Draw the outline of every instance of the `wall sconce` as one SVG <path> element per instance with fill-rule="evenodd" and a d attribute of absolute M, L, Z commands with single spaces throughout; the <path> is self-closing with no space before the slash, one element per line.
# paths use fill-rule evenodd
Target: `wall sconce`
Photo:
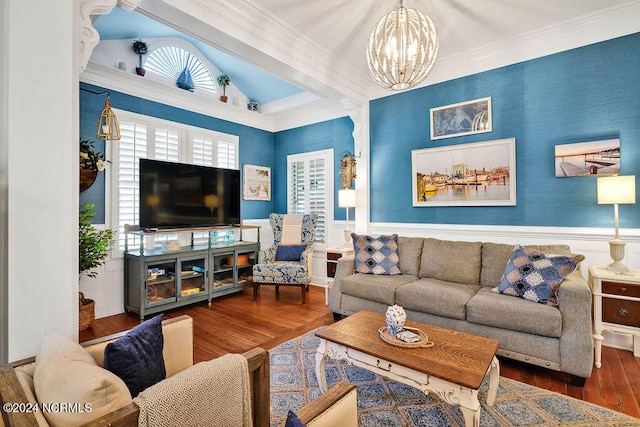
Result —
<path fill-rule="evenodd" d="M 101 92 L 97 92 L 82 88 L 79 89 L 93 94 L 100 95 L 106 94 L 107 98 L 105 102 L 105 106 L 101 113 L 97 129 L 96 137 L 105 140 L 120 140 L 120 130 L 117 118 L 111 107 L 110 100 L 110 92 L 106 91 Z"/>
<path fill-rule="evenodd" d="M 623 273 L 628 271 L 628 267 L 622 263 L 625 255 L 625 242 L 619 238 L 618 223 L 618 204 L 635 204 L 635 176 L 616 176 L 597 178 L 597 192 L 598 204 L 614 204 L 614 216 L 615 234 L 614 239 L 609 242 L 610 246 L 610 255 L 614 262 L 608 265 L 608 270 Z"/>
<path fill-rule="evenodd" d="M 342 188 L 350 188 L 352 184 L 353 179 L 357 178 L 356 171 L 356 158 L 345 151 L 341 158 L 341 163 L 339 175 L 341 179 L 341 184 Z"/>

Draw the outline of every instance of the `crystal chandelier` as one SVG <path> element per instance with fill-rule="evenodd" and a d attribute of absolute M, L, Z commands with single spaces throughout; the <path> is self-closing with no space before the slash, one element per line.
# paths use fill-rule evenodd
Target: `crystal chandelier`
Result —
<path fill-rule="evenodd" d="M 386 89 L 395 90 L 405 90 L 414 87 L 423 81 L 427 76 L 435 62 L 438 51 L 438 39 L 434 24 L 426 14 L 416 10 L 403 7 L 403 0 L 400 0 L 399 7 L 381 18 L 370 35 L 367 51 L 367 60 L 370 72 L 377 84 Z"/>

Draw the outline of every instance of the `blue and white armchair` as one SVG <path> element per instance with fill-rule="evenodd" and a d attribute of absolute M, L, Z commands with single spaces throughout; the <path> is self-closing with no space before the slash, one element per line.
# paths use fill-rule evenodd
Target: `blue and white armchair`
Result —
<path fill-rule="evenodd" d="M 263 251 L 259 251 L 258 261 L 253 267 L 253 300 L 256 301 L 261 285 L 274 285 L 277 294 L 280 286 L 300 286 L 302 294 L 302 303 L 305 304 L 305 292 L 308 288 L 311 278 L 312 248 L 315 237 L 317 218 L 316 214 L 293 215 L 275 214 L 271 213 L 270 222 L 274 235 L 274 242 L 272 247 Z"/>

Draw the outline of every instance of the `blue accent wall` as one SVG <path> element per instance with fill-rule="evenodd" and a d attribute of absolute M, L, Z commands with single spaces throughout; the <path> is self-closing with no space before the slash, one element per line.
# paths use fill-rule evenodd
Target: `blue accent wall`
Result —
<path fill-rule="evenodd" d="M 371 222 L 380 222 L 583 227 L 613 227 L 613 206 L 597 204 L 595 176 L 555 178 L 554 145 L 619 138 L 621 145 L 621 175 L 636 175 L 638 189 L 640 184 L 640 55 L 635 54 L 640 43 L 640 33 L 631 35 L 375 100 L 370 102 L 371 169 L 370 174 Z M 496 207 L 412 207 L 411 150 L 493 140 L 516 138 L 517 205 Z M 488 96 L 492 96 L 493 132 L 430 141 L 429 109 Z M 620 205 L 620 226 L 626 228 L 640 227 L 640 197 L 637 205 Z"/>
<path fill-rule="evenodd" d="M 202 128 L 239 136 L 239 163 L 241 171 L 244 164 L 249 164 L 270 167 L 274 170 L 274 133 L 219 119 L 136 97 L 110 90 L 112 107 L 123 110 Z M 96 138 L 96 129 L 100 113 L 104 107 L 106 95 L 97 95 L 84 91 L 80 91 L 80 138 L 96 141 L 95 147 L 100 151 L 104 151 L 104 142 Z M 96 216 L 93 223 L 104 223 L 104 199 L 105 195 L 104 180 L 104 173 L 99 173 L 98 178 L 92 187 L 80 194 L 80 204 L 93 201 L 96 205 Z M 241 219 L 259 219 L 266 218 L 273 210 L 273 201 L 251 201 L 241 200 Z M 80 87 L 96 92 L 100 92 L 108 89 L 82 83 Z"/>
<path fill-rule="evenodd" d="M 276 189 L 274 193 L 275 199 L 274 212 L 281 213 L 287 213 L 287 155 L 297 154 L 321 150 L 334 149 L 334 220 L 346 220 L 346 212 L 344 208 L 338 208 L 338 192 L 341 188 L 338 175 L 340 168 L 340 158 L 345 151 L 353 154 L 354 141 L 352 135 L 354 128 L 352 121 L 348 116 L 332 120 L 278 132 L 275 133 L 274 154 L 273 184 Z"/>

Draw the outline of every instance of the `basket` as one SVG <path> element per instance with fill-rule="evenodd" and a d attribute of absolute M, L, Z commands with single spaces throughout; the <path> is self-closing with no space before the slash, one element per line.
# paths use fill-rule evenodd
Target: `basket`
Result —
<path fill-rule="evenodd" d="M 79 331 L 83 331 L 90 327 L 92 323 L 95 319 L 95 300 L 85 298 L 83 293 L 79 291 Z"/>
<path fill-rule="evenodd" d="M 434 342 L 428 340 L 428 336 L 422 331 L 416 328 L 404 327 L 404 328 L 420 335 L 420 341 L 412 343 L 402 341 L 389 333 L 386 327 L 382 327 L 378 329 L 378 331 L 381 339 L 387 343 L 398 347 L 409 348 L 428 348 L 434 346 Z"/>

